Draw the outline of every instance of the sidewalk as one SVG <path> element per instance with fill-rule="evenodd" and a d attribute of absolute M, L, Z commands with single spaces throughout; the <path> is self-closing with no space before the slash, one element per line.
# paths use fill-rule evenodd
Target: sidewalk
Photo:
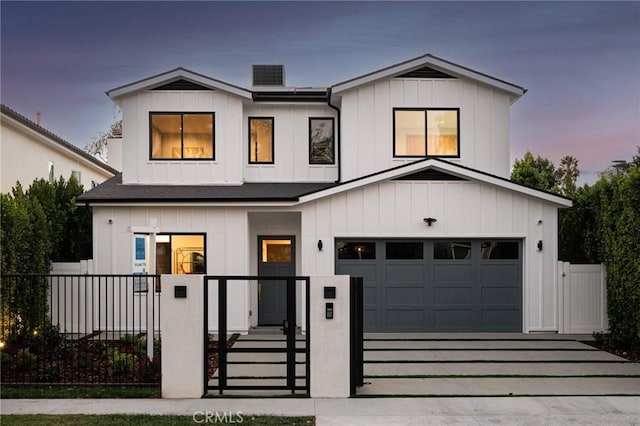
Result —
<path fill-rule="evenodd" d="M 418 398 L 286 399 L 282 398 L 246 399 L 222 398 L 166 400 L 160 399 L 86 399 L 0 400 L 0 413 L 5 414 L 140 414 L 193 416 L 196 412 L 242 413 L 243 417 L 249 414 L 261 414 L 291 416 L 316 416 L 317 425 L 425 425 L 445 424 L 486 425 L 491 424 L 626 425 L 640 424 L 640 397 L 608 396 L 604 397 L 589 396 L 585 397 L 516 397 Z"/>

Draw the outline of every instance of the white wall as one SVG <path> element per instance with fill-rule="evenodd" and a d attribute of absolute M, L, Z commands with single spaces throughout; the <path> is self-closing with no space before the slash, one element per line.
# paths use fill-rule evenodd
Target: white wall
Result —
<path fill-rule="evenodd" d="M 132 234 L 130 227 L 145 227 L 156 226 L 161 233 L 206 233 L 206 258 L 208 275 L 246 275 L 250 274 L 249 261 L 248 223 L 246 209 L 237 208 L 170 207 L 109 207 L 93 206 L 94 247 L 95 269 L 100 274 L 132 274 Z M 249 324 L 249 292 L 247 283 L 235 283 L 229 288 L 228 297 L 230 301 L 247 301 L 243 303 L 235 303 L 229 311 L 228 325 L 230 331 L 247 331 Z M 209 307 L 217 307 L 217 284 L 212 283 L 209 290 Z M 217 313 L 212 309 L 209 316 L 209 330 L 217 328 Z"/>
<path fill-rule="evenodd" d="M 302 275 L 330 275 L 334 273 L 335 263 L 334 252 L 335 238 L 347 237 L 390 238 L 514 238 L 523 239 L 524 289 L 524 314 L 523 322 L 525 331 L 554 331 L 558 329 L 555 263 L 557 256 L 556 240 L 557 230 L 557 216 L 555 206 L 488 185 L 471 182 L 443 182 L 429 181 L 419 182 L 391 181 L 371 185 L 329 198 L 308 203 L 303 206 L 302 221 L 302 252 L 315 254 L 302 257 Z M 439 220 L 431 227 L 426 226 L 422 218 L 431 216 Z M 323 240 L 326 249 L 319 253 L 316 246 L 319 239 Z M 537 251 L 537 240 L 543 240 L 543 251 Z"/>
<path fill-rule="evenodd" d="M 397 107 L 442 108 L 460 108 L 460 158 L 447 160 L 503 177 L 508 177 L 510 168 L 509 121 L 510 100 L 507 95 L 483 85 L 459 79 L 405 79 L 395 78 L 359 87 L 343 94 L 341 106 L 342 132 L 342 153 L 343 157 L 342 180 L 348 180 L 415 161 L 415 158 L 393 159 L 393 123 L 392 108 Z"/>
<path fill-rule="evenodd" d="M 309 117 L 335 117 L 337 112 L 326 105 L 314 104 L 281 105 L 265 104 L 254 104 L 245 108 L 243 121 L 244 123 L 242 140 L 243 152 L 244 175 L 246 182 L 271 182 L 312 181 L 317 182 L 337 180 L 338 147 L 336 141 L 336 165 L 309 165 Z M 249 164 L 248 159 L 248 118 L 253 116 L 258 117 L 274 117 L 274 164 Z M 335 120 L 334 138 L 337 142 L 338 128 L 338 119 Z"/>
<path fill-rule="evenodd" d="M 208 183 L 235 184 L 242 182 L 242 131 L 244 127 L 242 121 L 242 103 L 239 97 L 219 91 L 144 91 L 124 98 L 121 102 L 123 118 L 123 183 L 204 184 Z M 150 160 L 149 112 L 215 112 L 215 161 L 176 161 Z"/>
<path fill-rule="evenodd" d="M 91 189 L 91 182 L 100 183 L 111 177 L 111 173 L 35 131 L 30 128 L 3 114 L 1 122 L 0 141 L 0 192 L 7 193 L 16 185 L 16 181 L 20 181 L 25 191 L 34 180 L 41 178 L 48 180 L 49 161 L 54 162 L 54 170 L 56 181 L 61 176 L 68 180 L 71 176 L 73 171 L 81 171 L 81 182 L 86 190 Z"/>

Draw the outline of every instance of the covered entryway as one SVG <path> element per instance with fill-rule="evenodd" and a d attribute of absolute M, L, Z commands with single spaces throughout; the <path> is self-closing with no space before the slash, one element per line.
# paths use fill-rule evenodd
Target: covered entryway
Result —
<path fill-rule="evenodd" d="M 459 239 L 451 240 L 337 239 L 335 256 L 336 273 L 364 277 L 364 332 L 522 332 L 522 245 L 520 240 L 481 240 Z"/>

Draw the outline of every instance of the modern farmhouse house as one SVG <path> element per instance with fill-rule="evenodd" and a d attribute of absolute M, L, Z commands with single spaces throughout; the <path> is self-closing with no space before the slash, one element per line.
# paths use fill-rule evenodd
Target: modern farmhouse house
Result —
<path fill-rule="evenodd" d="M 364 277 L 365 332 L 525 332 L 558 330 L 557 261 L 557 211 L 572 204 L 565 198 L 512 183 L 508 178 L 510 170 L 510 106 L 527 92 L 524 88 L 427 54 L 326 88 L 287 88 L 282 66 L 254 65 L 253 86 L 245 89 L 180 67 L 106 92 L 123 111 L 122 173 L 82 196 L 94 211 L 94 253 L 97 273 L 134 273 L 236 275 L 323 275 L 346 274 Z M 254 326 L 281 324 L 285 314 L 283 287 L 271 282 L 249 282 L 230 287 L 229 331 L 246 332 Z"/>

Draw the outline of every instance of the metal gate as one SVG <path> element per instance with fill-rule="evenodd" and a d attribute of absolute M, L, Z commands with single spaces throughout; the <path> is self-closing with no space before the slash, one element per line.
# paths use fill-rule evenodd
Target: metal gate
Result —
<path fill-rule="evenodd" d="M 363 331 L 363 277 L 350 277 L 350 355 L 350 390 L 351 396 L 357 395 L 357 387 L 363 386 L 364 382 L 364 371 L 363 342 L 364 338 Z"/>
<path fill-rule="evenodd" d="M 204 391 L 217 390 L 221 395 L 226 390 L 281 390 L 290 391 L 293 395 L 297 391 L 303 391 L 310 397 L 309 379 L 310 375 L 310 349 L 309 340 L 310 332 L 309 309 L 310 302 L 309 295 L 309 277 L 302 277 L 290 276 L 286 277 L 270 276 L 204 276 L 204 283 L 204 364 Z M 228 326 L 227 321 L 227 293 L 229 282 L 238 281 L 245 282 L 254 280 L 259 281 L 286 281 L 287 312 L 283 330 L 286 340 L 285 347 L 266 346 L 262 347 L 227 347 Z M 286 353 L 286 376 L 284 382 L 278 385 L 266 384 L 251 384 L 247 385 L 229 384 L 228 368 L 229 360 L 229 354 L 242 353 L 265 354 Z M 218 311 L 217 346 L 215 350 L 217 357 L 217 384 L 210 384 L 209 369 L 209 356 L 211 352 L 208 328 L 209 308 L 208 310 L 209 285 L 212 281 L 218 283 Z M 305 290 L 305 313 L 306 331 L 304 335 L 304 347 L 296 347 L 296 333 L 298 325 L 296 321 L 296 282 L 303 282 Z M 305 371 L 304 384 L 300 385 L 296 383 L 296 367 L 298 354 L 304 354 Z"/>

